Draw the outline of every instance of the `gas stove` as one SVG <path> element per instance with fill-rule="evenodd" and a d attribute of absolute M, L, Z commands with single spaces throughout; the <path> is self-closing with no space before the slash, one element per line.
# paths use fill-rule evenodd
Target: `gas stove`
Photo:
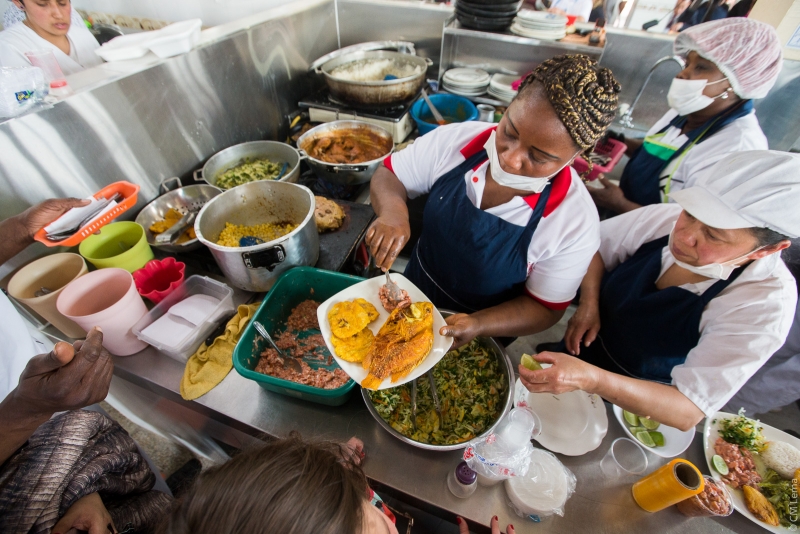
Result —
<path fill-rule="evenodd" d="M 368 195 L 369 182 L 361 184 L 347 185 L 330 182 L 319 177 L 311 170 L 307 169 L 301 175 L 298 180 L 298 184 L 308 187 L 314 194 L 337 200 L 345 200 L 353 202 L 362 202 L 364 195 Z"/>
<path fill-rule="evenodd" d="M 332 96 L 326 88 L 298 102 L 299 108 L 308 109 L 311 122 L 329 122 L 337 120 L 349 120 L 356 119 L 382 127 L 392 134 L 395 144 L 403 142 L 414 128 L 414 122 L 409 113 L 411 106 L 419 96 L 405 102 L 383 106 L 372 106 L 366 107 L 358 106 L 341 101 Z"/>

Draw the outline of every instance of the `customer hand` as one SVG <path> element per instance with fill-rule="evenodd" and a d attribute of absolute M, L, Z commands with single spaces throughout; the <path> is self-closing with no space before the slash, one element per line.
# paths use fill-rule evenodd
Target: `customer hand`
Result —
<path fill-rule="evenodd" d="M 440 335 L 454 338 L 454 342 L 452 348 L 455 349 L 470 342 L 471 340 L 480 335 L 480 328 L 479 321 L 472 316 L 462 313 L 458 313 L 450 316 L 445 319 L 447 325 L 440 329 Z"/>
<path fill-rule="evenodd" d="M 519 365 L 520 381 L 531 393 L 552 393 L 556 395 L 577 390 L 593 393 L 599 381 L 600 369 L 577 358 L 566 354 L 549 352 L 541 352 L 534 357 L 538 362 L 552 364 L 549 368 L 533 371 Z"/>
<path fill-rule="evenodd" d="M 622 213 L 630 210 L 626 209 L 626 205 L 629 201 L 626 198 L 621 188 L 608 180 L 602 174 L 596 179 L 605 187 L 599 188 L 589 186 L 587 189 L 598 207 L 606 208 L 618 213 Z"/>
<path fill-rule="evenodd" d="M 117 533 L 110 515 L 103 503 L 98 493 L 93 493 L 79 499 L 67 510 L 65 514 L 52 529 L 52 534 L 65 534 L 69 532 L 85 531 L 91 534 L 104 534 Z"/>
<path fill-rule="evenodd" d="M 36 232 L 49 224 L 74 207 L 80 207 L 89 204 L 89 200 L 85 199 L 67 198 L 60 199 L 50 199 L 29 208 L 18 216 L 21 224 L 30 239 L 32 239 Z"/>
<path fill-rule="evenodd" d="M 375 260 L 376 266 L 387 272 L 398 255 L 410 238 L 410 227 L 407 217 L 389 214 L 378 217 L 371 225 L 367 231 L 365 240 Z"/>
<path fill-rule="evenodd" d="M 578 307 L 574 315 L 569 319 L 565 337 L 566 346 L 569 353 L 576 356 L 580 354 L 581 341 L 583 341 L 584 347 L 588 347 L 596 338 L 601 326 L 599 307 L 597 303 L 589 304 L 581 303 Z"/>
<path fill-rule="evenodd" d="M 462 517 L 457 517 L 457 521 L 459 529 L 459 534 L 469 534 L 469 528 L 466 521 Z M 491 534 L 500 534 L 501 532 L 498 517 L 494 516 L 490 521 L 491 529 Z M 510 523 L 505 530 L 506 534 L 515 534 L 514 526 Z"/>
<path fill-rule="evenodd" d="M 94 328 L 87 336 L 86 341 L 79 341 L 72 345 L 60 341 L 50 353 L 36 356 L 30 360 L 20 377 L 19 384 L 11 394 L 18 401 L 18 405 L 29 411 L 28 415 L 39 415 L 83 408 L 103 400 L 107 395 L 113 372 L 113 363 L 110 355 L 102 346 L 103 334 L 99 328 Z"/>

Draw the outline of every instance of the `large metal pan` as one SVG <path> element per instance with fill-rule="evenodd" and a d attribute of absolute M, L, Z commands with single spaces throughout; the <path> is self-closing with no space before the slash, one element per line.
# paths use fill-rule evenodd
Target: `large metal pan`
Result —
<path fill-rule="evenodd" d="M 332 183 L 347 185 L 354 185 L 369 182 L 372 176 L 386 156 L 392 152 L 394 147 L 392 135 L 381 127 L 357 120 L 341 120 L 322 124 L 311 129 L 297 139 L 297 144 L 300 152 L 317 176 Z M 318 139 L 335 132 L 356 129 L 366 129 L 380 137 L 386 144 L 386 152 L 380 157 L 371 161 L 348 164 L 330 163 L 311 157 L 306 150 Z"/>
<path fill-rule="evenodd" d="M 314 71 L 323 76 L 330 91 L 334 97 L 347 102 L 363 106 L 373 106 L 388 105 L 409 100 L 417 96 L 425 81 L 427 69 L 432 64 L 431 60 L 413 55 L 390 51 L 357 51 L 341 55 L 327 61 Z M 389 59 L 399 69 L 413 68 L 416 72 L 412 75 L 391 80 L 353 81 L 338 77 L 332 74 L 333 70 L 341 66 L 361 61 L 366 62 Z"/>
<path fill-rule="evenodd" d="M 217 176 L 226 171 L 243 163 L 248 159 L 267 158 L 276 163 L 288 163 L 287 170 L 279 181 L 284 182 L 296 183 L 300 174 L 300 153 L 294 148 L 288 144 L 276 141 L 253 141 L 231 146 L 217 153 L 208 160 L 201 170 L 195 171 L 194 176 L 194 181 L 203 181 L 217 188 L 216 181 Z"/>
<path fill-rule="evenodd" d="M 477 338 L 479 343 L 490 350 L 498 361 L 502 372 L 506 374 L 508 386 L 502 410 L 493 424 L 474 439 L 490 434 L 496 427 L 508 411 L 513 407 L 515 376 L 513 366 L 510 359 L 501 346 L 492 338 L 482 338 Z M 464 449 L 469 443 L 449 445 L 433 445 L 415 441 L 397 431 L 380 416 L 369 397 L 369 390 L 362 388 L 362 396 L 370 413 L 378 423 L 382 427 L 394 437 L 406 443 L 419 448 L 438 451 L 448 451 Z M 447 317 L 455 312 L 440 310 L 443 316 Z"/>

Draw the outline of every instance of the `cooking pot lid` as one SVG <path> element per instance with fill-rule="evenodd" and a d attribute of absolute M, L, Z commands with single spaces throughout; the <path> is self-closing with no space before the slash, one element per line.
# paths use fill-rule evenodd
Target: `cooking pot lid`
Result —
<path fill-rule="evenodd" d="M 346 54 L 363 51 L 394 50 L 398 52 L 412 55 L 416 55 L 415 45 L 411 42 L 403 41 L 373 41 L 353 45 L 336 50 L 317 59 L 309 66 L 309 71 L 314 71 L 318 69 L 327 62 L 335 58 Z"/>

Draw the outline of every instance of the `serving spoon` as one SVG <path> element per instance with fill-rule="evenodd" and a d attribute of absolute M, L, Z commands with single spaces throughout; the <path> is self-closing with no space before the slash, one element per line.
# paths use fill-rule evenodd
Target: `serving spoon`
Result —
<path fill-rule="evenodd" d="M 291 367 L 296 373 L 302 373 L 302 368 L 299 362 L 295 358 L 288 356 L 280 349 L 279 349 L 266 329 L 260 322 L 253 320 L 253 326 L 257 331 L 279 355 L 282 359 L 284 368 Z"/>
<path fill-rule="evenodd" d="M 446 125 L 447 122 L 442 115 L 433 104 L 424 88 L 423 90 L 422 88 L 421 93 L 425 101 L 428 105 L 438 125 Z"/>

